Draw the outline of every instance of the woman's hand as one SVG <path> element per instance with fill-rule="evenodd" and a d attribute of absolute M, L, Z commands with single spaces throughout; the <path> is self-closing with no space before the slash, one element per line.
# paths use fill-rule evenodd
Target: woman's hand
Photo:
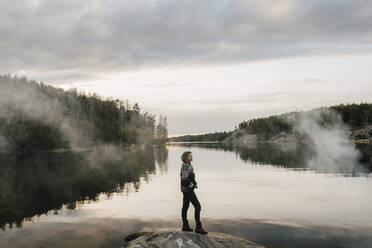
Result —
<path fill-rule="evenodd" d="M 191 181 L 188 187 L 192 189 L 198 188 L 198 186 L 192 182 Z"/>

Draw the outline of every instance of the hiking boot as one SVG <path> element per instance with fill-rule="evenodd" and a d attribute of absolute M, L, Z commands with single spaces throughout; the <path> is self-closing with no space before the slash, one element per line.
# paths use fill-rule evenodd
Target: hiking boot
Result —
<path fill-rule="evenodd" d="M 190 232 L 194 230 L 190 227 L 188 222 L 186 223 L 184 223 L 182 229 L 182 231 L 185 231 Z"/>
<path fill-rule="evenodd" d="M 200 223 L 196 225 L 195 232 L 198 233 L 203 234 L 207 234 L 208 232 L 203 229 L 201 223 Z"/>

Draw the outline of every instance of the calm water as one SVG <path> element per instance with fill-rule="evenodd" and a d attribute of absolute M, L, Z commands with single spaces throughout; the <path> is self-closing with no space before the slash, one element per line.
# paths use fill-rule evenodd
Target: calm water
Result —
<path fill-rule="evenodd" d="M 26 243 L 41 247 L 47 247 L 52 236 L 54 246 L 59 248 L 57 237 L 65 237 L 60 242 L 65 242 L 66 230 L 81 230 L 84 222 L 86 232 L 79 237 L 80 243 L 70 243 L 70 247 L 84 247 L 82 239 L 92 237 L 98 238 L 104 229 L 106 233 L 95 246 L 86 241 L 87 247 L 116 247 L 126 232 L 132 231 L 141 226 L 179 226 L 181 222 L 180 213 L 182 201 L 179 182 L 180 156 L 186 149 L 193 152 L 193 163 L 199 188 L 195 190 L 202 207 L 201 216 L 209 230 L 229 232 L 261 243 L 269 247 L 296 247 L 296 242 L 300 242 L 302 247 L 368 247 L 372 239 L 372 179 L 369 173 L 357 173 L 353 171 L 346 173 L 324 173 L 306 168 L 306 155 L 303 150 L 287 152 L 266 147 L 234 150 L 215 144 L 171 144 L 155 150 L 154 156 L 150 156 L 151 152 L 139 155 L 132 162 L 116 160 L 115 162 L 90 155 L 89 162 L 79 156 L 62 154 L 27 158 L 8 161 L 12 167 L 16 166 L 21 171 L 14 171 L 6 167 L 13 176 L 22 176 L 26 182 L 9 178 L 3 170 L 1 178 L 13 181 L 0 183 L 3 192 L 1 202 L 2 224 L 4 229 L 0 235 L 0 247 L 22 247 Z M 190 204 L 189 219 L 193 224 L 193 208 Z M 46 236 L 42 233 L 47 229 L 56 231 Z M 135 171 L 128 176 L 129 170 L 137 163 Z M 23 228 L 14 228 L 15 222 Z M 13 227 L 9 228 L 9 222 L 13 222 Z M 17 196 L 10 195 L 16 190 Z M 45 172 L 45 166 L 51 170 Z"/>

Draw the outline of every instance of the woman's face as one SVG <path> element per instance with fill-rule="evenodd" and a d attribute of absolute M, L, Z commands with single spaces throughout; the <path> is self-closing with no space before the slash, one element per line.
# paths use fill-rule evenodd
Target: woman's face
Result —
<path fill-rule="evenodd" d="M 188 154 L 187 158 L 189 162 L 190 161 L 191 163 L 192 159 L 192 154 L 190 154 L 192 153 Z"/>

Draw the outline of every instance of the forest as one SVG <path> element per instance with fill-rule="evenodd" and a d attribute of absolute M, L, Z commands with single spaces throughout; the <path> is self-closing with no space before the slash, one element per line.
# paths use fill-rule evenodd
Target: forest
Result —
<path fill-rule="evenodd" d="M 291 133 L 295 131 L 294 128 L 298 123 L 301 117 L 305 115 L 311 115 L 319 112 L 320 114 L 317 120 L 320 126 L 326 127 L 341 122 L 353 132 L 353 131 L 366 128 L 372 124 L 372 104 L 368 103 L 361 103 L 359 104 L 354 103 L 350 104 L 342 104 L 328 107 L 324 107 L 307 111 L 301 111 L 286 113 L 278 115 L 273 115 L 268 117 L 256 118 L 240 122 L 233 131 L 209 133 L 200 135 L 188 135 L 169 138 L 168 141 L 230 141 L 244 135 L 255 135 L 259 141 L 267 141 L 272 137 L 281 133 Z M 372 138 L 372 133 L 368 133 L 362 132 L 359 138 L 365 139 Z"/>
<path fill-rule="evenodd" d="M 172 137 L 168 138 L 168 141 L 175 142 L 191 142 L 210 141 L 220 141 L 226 138 L 231 135 L 232 131 L 228 131 L 230 132 L 217 132 L 204 134 L 196 135 L 185 135 L 176 137 Z"/>
<path fill-rule="evenodd" d="M 84 148 L 107 143 L 124 146 L 135 145 L 149 145 L 159 141 L 165 141 L 167 134 L 167 126 L 166 117 L 161 116 L 159 123 L 156 125 L 155 115 L 151 114 L 140 109 L 138 103 L 131 104 L 128 100 L 123 101 L 119 99 L 104 98 L 96 94 L 79 92 L 75 89 L 66 90 L 22 77 L 3 75 L 0 78 L 0 152 L 22 152 L 77 148 Z"/>
<path fill-rule="evenodd" d="M 341 124 L 345 128 L 350 129 L 350 133 L 352 133 L 356 130 L 365 128 L 371 124 L 372 124 L 372 104 L 364 103 L 357 104 L 354 103 L 350 104 L 343 104 L 327 107 L 323 107 L 306 111 L 293 112 L 261 118 L 252 119 L 248 121 L 244 121 L 238 124 L 238 130 L 242 130 L 249 134 L 257 135 L 258 140 L 265 141 L 282 132 L 287 133 L 299 132 L 296 129 L 300 121 L 305 117 L 313 117 L 319 125 L 321 127 L 326 128 Z M 367 133 L 364 138 L 368 139 L 370 137 Z"/>

